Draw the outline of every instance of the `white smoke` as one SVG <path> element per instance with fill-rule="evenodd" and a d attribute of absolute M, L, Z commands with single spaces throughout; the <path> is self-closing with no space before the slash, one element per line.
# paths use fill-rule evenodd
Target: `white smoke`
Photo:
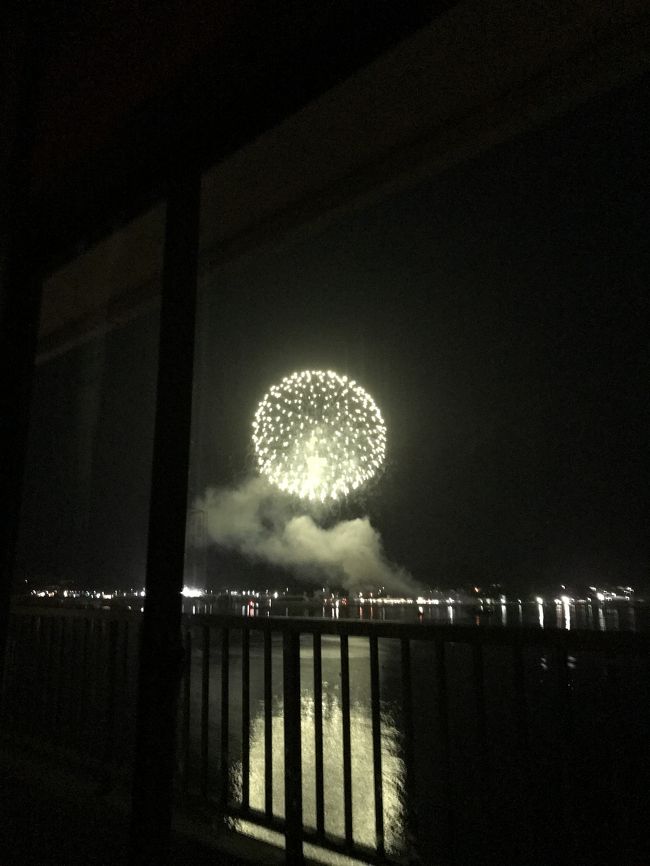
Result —
<path fill-rule="evenodd" d="M 193 507 L 205 514 L 205 524 L 208 538 L 220 545 L 238 551 L 248 557 L 286 568 L 304 577 L 321 582 L 325 579 L 338 581 L 346 590 L 357 591 L 375 590 L 379 585 L 393 593 L 413 593 L 418 588 L 409 573 L 386 559 L 379 534 L 371 525 L 367 517 L 341 521 L 329 529 L 321 527 L 307 514 L 295 515 L 286 496 L 277 491 L 261 478 L 245 480 L 238 488 L 211 488 Z"/>

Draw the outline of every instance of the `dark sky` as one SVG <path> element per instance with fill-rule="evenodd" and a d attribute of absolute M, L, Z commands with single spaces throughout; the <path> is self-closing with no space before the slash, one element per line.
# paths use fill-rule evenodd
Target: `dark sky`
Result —
<path fill-rule="evenodd" d="M 648 585 L 649 565 L 647 472 L 648 374 L 647 288 L 650 269 L 648 226 L 650 84 L 648 76 L 536 131 L 496 148 L 419 187 L 271 243 L 219 269 L 207 279 L 199 312 L 199 355 L 192 491 L 242 478 L 251 467 L 250 422 L 255 406 L 270 384 L 296 369 L 329 367 L 352 376 L 372 393 L 387 420 L 389 459 L 384 477 L 344 510 L 348 515 L 367 512 L 383 534 L 388 555 L 430 584 L 500 581 L 531 588 L 557 582 L 577 585 L 605 581 Z M 42 569 L 48 561 L 62 570 L 80 548 L 78 564 L 92 573 L 87 582 L 132 585 L 142 566 L 155 356 L 155 321 L 143 319 L 108 337 L 95 404 L 99 423 L 82 427 L 94 442 L 91 458 L 70 418 L 94 414 L 79 383 L 93 347 L 81 348 L 39 370 L 23 536 L 24 563 Z M 82 505 L 79 493 L 83 462 L 93 479 Z M 71 518 L 78 508 L 89 509 L 92 517 Z M 74 394 L 65 394 L 68 380 L 77 382 Z"/>

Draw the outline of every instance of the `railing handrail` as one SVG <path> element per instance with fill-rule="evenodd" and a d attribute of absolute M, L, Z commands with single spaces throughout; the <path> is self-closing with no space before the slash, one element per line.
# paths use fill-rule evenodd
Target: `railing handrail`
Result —
<path fill-rule="evenodd" d="M 221 614 L 184 614 L 185 620 L 197 625 L 207 624 L 212 626 L 265 631 L 286 631 L 310 634 L 322 634 L 401 639 L 499 645 L 529 644 L 589 650 L 620 651 L 636 652 L 650 649 L 650 633 L 619 631 L 604 632 L 585 630 L 542 628 L 531 626 L 480 626 L 431 623 L 412 623 L 397 621 L 374 621 L 350 619 L 336 619 L 316 617 L 287 617 L 283 616 L 251 617 L 225 613 Z"/>
<path fill-rule="evenodd" d="M 421 671 L 433 693 L 426 728 L 435 737 L 437 753 L 433 796 L 437 803 L 436 841 L 443 863 L 453 855 L 457 841 L 458 804 L 454 799 L 454 735 L 450 724 L 462 718 L 484 782 L 490 767 L 490 725 L 501 718 L 490 709 L 488 663 L 504 676 L 514 750 L 522 767 L 527 765 L 540 694 L 549 704 L 550 717 L 543 717 L 557 758 L 556 812 L 569 846 L 573 844 L 572 801 L 574 789 L 566 767 L 579 767 L 575 722 L 581 683 L 603 691 L 593 706 L 601 719 L 605 700 L 607 726 L 627 711 L 622 692 L 646 676 L 650 633 L 585 631 L 522 626 L 489 626 L 280 616 L 245 616 L 231 612 L 182 614 L 183 674 L 179 695 L 179 781 L 185 794 L 200 788 L 201 799 L 225 816 L 240 817 L 285 833 L 287 863 L 301 864 L 304 841 L 380 864 L 397 863 L 385 846 L 383 700 L 392 693 L 399 706 L 405 792 L 418 783 L 414 720 L 418 710 L 412 645 L 428 643 L 426 666 Z M 100 750 L 102 772 L 114 773 L 125 752 L 115 748 L 117 732 L 132 724 L 129 697 L 135 690 L 131 675 L 137 656 L 140 610 L 26 605 L 15 607 L 12 652 L 16 674 L 10 682 L 16 733 L 43 737 L 59 747 L 74 738 Z M 374 845 L 368 849 L 357 838 L 353 794 L 352 692 L 349 637 L 367 640 L 370 686 L 371 757 L 374 810 Z M 344 831 L 327 829 L 325 805 L 325 743 L 323 724 L 327 708 L 323 700 L 322 635 L 329 635 L 327 661 L 341 664 L 334 688 L 340 699 Z M 313 689 L 313 774 L 306 779 L 315 795 L 315 827 L 304 820 L 301 701 L 302 689 Z M 260 809 L 260 789 L 251 804 L 252 664 L 257 672 L 255 712 L 263 712 L 264 763 L 264 809 Z M 385 693 L 380 648 L 382 640 L 394 641 L 401 678 Z M 405 815 L 405 838 L 415 851 L 421 843 L 418 809 Z M 586 677 L 580 682 L 572 654 L 591 651 L 595 665 L 585 664 Z M 285 815 L 281 818 L 274 809 L 274 778 L 284 784 Z M 282 743 L 275 741 L 273 720 L 277 710 L 276 693 L 281 681 Z M 232 705 L 240 707 L 240 744 L 233 745 Z M 480 815 L 490 814 L 489 785 L 479 787 Z M 625 680 L 619 658 L 632 657 L 632 678 Z M 628 813 L 632 799 L 618 786 L 622 815 Z M 241 786 L 238 794 L 231 786 L 239 759 Z M 608 760 L 617 762 L 618 744 L 609 745 Z M 313 665 L 302 666 L 305 651 L 312 653 Z M 501 647 L 506 664 L 488 649 Z M 463 653 L 448 652 L 453 644 L 465 645 Z M 281 777 L 273 759 L 283 754 Z M 253 631 L 261 638 L 251 655 Z M 534 795 L 525 808 L 536 808 Z M 531 782 L 525 774 L 517 784 Z M 193 701 L 192 685 L 200 690 Z"/>
<path fill-rule="evenodd" d="M 544 628 L 532 626 L 457 625 L 426 622 L 412 623 L 395 620 L 374 621 L 338 618 L 279 616 L 249 617 L 234 613 L 215 613 L 183 614 L 183 625 L 222 627 L 235 630 L 272 631 L 306 634 L 320 634 L 402 639 L 436 642 L 476 644 L 501 646 L 530 645 L 578 650 L 637 653 L 650 652 L 650 632 L 616 631 L 600 631 L 581 629 Z M 13 613 L 18 615 L 49 616 L 60 616 L 68 618 L 89 618 L 102 620 L 139 621 L 142 612 L 117 608 L 106 609 L 24 606 L 14 608 Z"/>
<path fill-rule="evenodd" d="M 89 608 L 27 605 L 17 606 L 11 607 L 11 615 L 28 616 L 26 615 L 38 616 L 92 619 L 111 621 L 139 621 L 142 617 L 141 611 L 131 610 L 118 607 L 112 608 L 105 608 L 87 607 Z"/>

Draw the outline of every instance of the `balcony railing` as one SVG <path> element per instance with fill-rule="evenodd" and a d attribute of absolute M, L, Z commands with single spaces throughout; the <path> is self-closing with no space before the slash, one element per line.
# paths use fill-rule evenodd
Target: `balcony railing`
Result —
<path fill-rule="evenodd" d="M 183 617 L 184 669 L 179 688 L 177 783 L 179 800 L 197 804 L 249 833 L 282 833 L 288 863 L 300 862 L 305 843 L 372 862 L 584 862 L 638 862 L 644 848 L 643 817 L 648 807 L 649 635 L 512 628 L 478 628 L 338 620 L 242 617 L 224 614 Z M 94 766 L 107 782 L 126 775 L 132 759 L 139 615 L 124 611 L 15 610 L 3 685 L 4 731 Z"/>

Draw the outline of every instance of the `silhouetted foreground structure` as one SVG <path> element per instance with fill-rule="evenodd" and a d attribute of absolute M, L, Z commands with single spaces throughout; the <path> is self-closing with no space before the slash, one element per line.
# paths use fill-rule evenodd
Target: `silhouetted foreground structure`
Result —
<path fill-rule="evenodd" d="M 174 771 L 177 804 L 205 837 L 218 843 L 224 818 L 278 833 L 286 840 L 287 863 L 300 861 L 304 842 L 373 862 L 572 862 L 636 862 L 646 851 L 644 817 L 649 805 L 647 788 L 640 785 L 648 760 L 648 635 L 506 628 L 494 629 L 333 620 L 220 616 L 186 616 L 182 624 L 185 658 L 179 689 L 178 748 Z M 27 609 L 15 611 L 9 645 L 10 673 L 5 680 L 3 729 L 17 747 L 53 750 L 73 765 L 85 768 L 102 788 L 116 797 L 128 779 L 134 741 L 138 614 Z"/>
<path fill-rule="evenodd" d="M 522 813 L 496 840 L 491 781 L 511 800 L 546 817 L 548 833 L 562 826 L 570 840 L 557 845 L 558 856 L 638 856 L 642 843 L 629 766 L 635 753 L 647 762 L 643 738 L 616 739 L 644 698 L 637 665 L 646 640 L 633 636 L 410 630 L 405 627 L 200 619 L 190 626 L 181 617 L 195 350 L 197 279 L 290 230 L 316 225 L 426 179 L 648 72 L 648 4 L 519 2 L 400 3 L 190 4 L 179 1 L 163 4 L 95 3 L 78 12 L 72 3 L 9 3 L 1 146 L 6 208 L 2 229 L 0 472 L 7 509 L 1 522 L 0 649 L 3 657 L 2 739 L 15 767 L 41 744 L 61 767 L 72 767 L 85 747 L 106 788 L 120 772 L 133 797 L 120 826 L 131 821 L 130 861 L 160 865 L 169 857 L 175 784 L 220 809 L 285 832 L 289 862 L 299 862 L 303 836 L 349 852 L 355 850 L 349 643 L 358 636 L 368 643 L 371 747 L 366 757 L 368 790 L 374 790 L 374 840 L 363 853 L 380 859 L 387 854 L 384 766 L 396 756 L 382 747 L 381 652 L 392 640 L 400 644 L 403 696 L 403 756 L 406 778 L 422 774 L 415 791 L 431 790 L 438 819 L 430 840 L 426 796 L 404 812 L 405 846 L 445 859 L 469 857 L 461 842 L 467 820 L 488 851 L 549 852 L 530 837 L 531 828 L 545 826 Z M 139 639 L 135 616 L 10 611 L 12 581 L 30 577 L 20 572 L 19 528 L 41 570 L 138 582 L 145 573 L 147 593 Z M 323 758 L 333 746 L 323 741 L 321 640 L 339 635 L 343 832 L 330 834 Z M 573 686 L 569 655 L 595 657 L 592 697 L 607 683 L 608 697 L 594 717 L 590 744 L 608 742 L 604 786 L 591 792 L 590 763 L 578 768 L 586 742 L 575 743 L 574 713 L 583 705 Z M 65 510 L 24 477 L 31 402 L 32 430 L 61 414 L 72 419 L 70 437 L 32 441 L 36 470 L 53 469 L 61 490 L 75 489 L 74 505 Z M 250 650 L 260 638 L 264 693 L 263 808 L 251 803 L 250 773 L 260 770 L 250 751 Z M 307 646 L 311 662 L 314 744 L 314 828 L 305 831 L 300 741 L 304 712 L 300 655 Z M 472 748 L 451 747 L 463 725 L 449 713 L 449 646 L 469 646 Z M 273 754 L 272 632 L 281 637 L 284 815 L 281 821 L 269 783 Z M 527 741 L 537 712 L 548 715 L 557 769 L 540 785 L 528 775 Z M 493 644 L 511 656 L 505 717 L 491 716 L 484 681 Z M 236 707 L 225 661 L 236 645 L 241 658 L 240 783 L 233 776 L 226 714 Z M 521 669 L 530 643 L 552 650 L 546 669 L 555 685 L 534 713 L 526 705 L 531 676 Z M 515 767 L 494 773 L 487 755 L 491 735 L 516 730 Z M 420 641 L 433 653 L 426 688 L 413 689 L 409 659 Z M 19 522 L 41 505 L 57 530 L 44 540 Z M 409 726 L 436 719 L 429 752 L 414 754 Z M 121 376 L 143 406 L 128 418 L 110 386 Z M 110 473 L 134 501 L 107 511 Z M 192 748 L 192 688 L 200 672 L 198 755 Z M 251 298 L 224 307 L 226 338 Z M 602 847 L 589 832 L 588 815 L 611 831 Z M 221 716 L 216 768 L 210 724 L 217 705 Z M 146 540 L 145 555 L 127 556 L 129 534 Z M 110 551 L 95 541 L 114 522 L 116 535 Z M 14 803 L 13 815 L 27 819 L 29 796 Z M 624 658 L 635 688 L 619 688 Z M 75 382 L 66 400 L 49 384 Z M 31 401 L 35 362 L 43 372 Z M 16 860 L 38 857 L 17 845 Z M 463 799 L 468 789 L 477 796 L 468 812 Z M 76 469 L 66 477 L 68 449 Z M 459 772 L 472 780 L 458 788 Z"/>

